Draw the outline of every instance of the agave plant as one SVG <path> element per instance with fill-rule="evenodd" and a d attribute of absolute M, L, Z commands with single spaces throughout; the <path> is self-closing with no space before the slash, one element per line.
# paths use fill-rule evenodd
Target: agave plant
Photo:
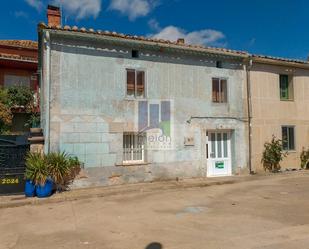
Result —
<path fill-rule="evenodd" d="M 48 171 L 54 182 L 56 184 L 58 189 L 63 187 L 60 186 L 64 185 L 64 180 L 66 177 L 70 172 L 69 155 L 64 152 L 60 153 L 53 152 L 46 155 L 46 160 L 48 167 Z"/>
<path fill-rule="evenodd" d="M 32 181 L 37 185 L 37 184 L 44 185 L 46 181 L 49 176 L 49 173 L 44 155 L 43 155 L 39 153 L 29 153 L 26 158 L 26 169 L 25 176 L 27 180 L 31 180 Z"/>
<path fill-rule="evenodd" d="M 80 171 L 80 163 L 77 157 L 72 157 L 68 154 L 64 152 L 58 153 L 54 152 L 46 155 L 46 161 L 48 166 L 48 170 L 50 175 L 57 187 L 58 191 L 66 190 L 68 186 Z"/>

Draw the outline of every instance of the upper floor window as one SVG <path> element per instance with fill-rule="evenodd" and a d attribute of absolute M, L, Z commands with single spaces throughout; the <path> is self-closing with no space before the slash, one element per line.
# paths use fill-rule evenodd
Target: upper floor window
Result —
<path fill-rule="evenodd" d="M 132 50 L 131 54 L 132 58 L 139 58 L 139 51 L 137 50 Z"/>
<path fill-rule="evenodd" d="M 282 145 L 284 150 L 295 150 L 295 130 L 294 126 L 282 126 Z"/>
<path fill-rule="evenodd" d="M 128 69 L 126 70 L 127 74 L 127 96 L 133 97 L 137 97 L 141 98 L 145 97 L 145 72 L 143 71 L 132 69 Z"/>
<path fill-rule="evenodd" d="M 293 89 L 293 77 L 290 75 L 281 75 L 279 76 L 280 92 L 280 99 L 283 100 L 293 100 L 294 96 Z"/>
<path fill-rule="evenodd" d="M 213 78 L 212 81 L 212 101 L 216 103 L 226 103 L 227 101 L 227 79 L 221 78 Z"/>

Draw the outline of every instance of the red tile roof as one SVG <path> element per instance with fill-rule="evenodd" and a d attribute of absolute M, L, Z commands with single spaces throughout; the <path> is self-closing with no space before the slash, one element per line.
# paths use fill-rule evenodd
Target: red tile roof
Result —
<path fill-rule="evenodd" d="M 0 40 L 0 46 L 5 46 L 16 47 L 30 49 L 37 49 L 38 47 L 38 43 L 36 41 L 26 40 Z"/>
<path fill-rule="evenodd" d="M 91 28 L 89 29 L 83 28 L 85 27 L 80 28 L 76 26 L 71 27 L 67 25 L 63 27 L 59 26 L 49 26 L 44 23 L 40 23 L 38 28 L 45 29 L 50 29 L 55 30 L 68 31 L 80 33 L 85 33 L 97 35 L 107 36 L 125 39 L 132 40 L 147 42 L 153 42 L 158 44 L 173 45 L 184 48 L 191 49 L 207 50 L 207 51 L 215 53 L 223 53 L 236 55 L 243 56 L 247 55 L 248 53 L 244 51 L 240 51 L 223 48 L 210 47 L 201 45 L 194 45 L 178 43 L 173 41 L 160 39 L 156 39 L 148 37 L 138 36 L 129 35 L 115 32 L 107 31 L 95 30 Z"/>
<path fill-rule="evenodd" d="M 156 39 L 148 37 L 128 35 L 120 33 L 108 31 L 95 30 L 91 28 L 89 29 L 83 28 L 85 27 L 80 28 L 76 26 L 71 27 L 67 26 L 61 27 L 63 26 L 49 26 L 44 23 L 40 23 L 38 28 L 44 29 L 48 29 L 66 31 L 81 33 L 86 33 L 90 34 L 107 36 L 125 39 L 141 41 L 146 42 L 152 42 L 157 44 L 161 44 L 174 45 L 178 47 L 181 47 L 189 49 L 197 49 L 201 51 L 207 51 L 215 53 L 220 53 L 236 55 L 243 57 L 248 57 L 264 59 L 281 62 L 291 63 L 302 64 L 306 66 L 309 64 L 309 61 L 300 60 L 296 59 L 291 59 L 278 57 L 274 57 L 265 55 L 259 55 L 251 54 L 245 51 L 241 51 L 228 49 L 224 48 L 211 47 L 199 45 L 194 45 L 178 43 L 173 41 L 160 39 Z"/>

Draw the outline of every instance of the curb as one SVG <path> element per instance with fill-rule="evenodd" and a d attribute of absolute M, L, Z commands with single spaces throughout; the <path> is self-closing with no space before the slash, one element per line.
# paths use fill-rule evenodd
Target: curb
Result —
<path fill-rule="evenodd" d="M 57 193 L 50 197 L 42 199 L 34 197 L 35 198 L 17 197 L 14 199 L 14 197 L 6 201 L 0 203 L 0 209 L 17 207 L 33 205 L 41 205 L 55 203 L 59 203 L 69 201 L 84 200 L 88 199 L 105 197 L 110 196 L 123 194 L 138 193 L 156 192 L 164 190 L 184 189 L 210 187 L 210 186 L 232 184 L 240 182 L 239 179 L 236 180 L 212 181 L 210 182 L 207 181 L 195 183 L 175 182 L 177 181 L 169 182 L 158 182 L 126 185 L 124 189 L 124 185 L 103 187 L 99 187 L 89 188 L 74 190 L 62 193 Z M 96 191 L 93 193 L 88 193 L 94 189 Z"/>
<path fill-rule="evenodd" d="M 27 198 L 23 196 L 12 196 L 4 197 L 2 201 L 0 196 L 0 209 L 34 205 L 40 205 L 70 201 L 84 200 L 88 199 L 119 195 L 124 194 L 156 192 L 164 190 L 186 189 L 195 188 L 200 188 L 223 185 L 252 181 L 269 179 L 269 177 L 279 177 L 308 176 L 309 172 L 288 172 L 281 174 L 273 174 L 253 175 L 233 176 L 221 178 L 208 178 L 186 179 L 178 181 L 173 180 L 167 181 L 160 181 L 140 183 L 106 186 L 101 186 L 77 189 L 61 193 L 57 193 L 50 197 L 42 199 L 34 197 L 35 198 Z"/>

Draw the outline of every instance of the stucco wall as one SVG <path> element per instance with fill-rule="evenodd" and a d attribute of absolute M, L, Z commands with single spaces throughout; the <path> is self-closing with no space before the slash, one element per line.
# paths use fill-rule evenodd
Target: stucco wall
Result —
<path fill-rule="evenodd" d="M 213 129 L 233 129 L 234 152 L 232 156 L 234 173 L 247 167 L 247 123 L 241 119 L 246 119 L 246 103 L 245 74 L 240 61 L 224 60 L 224 68 L 220 69 L 215 67 L 216 58 L 210 58 L 186 55 L 141 50 L 139 59 L 131 59 L 131 48 L 106 45 L 102 43 L 93 43 L 71 40 L 53 38 L 51 47 L 50 126 L 50 136 L 46 138 L 50 145 L 50 151 L 65 151 L 75 155 L 84 163 L 89 175 L 94 179 L 91 183 L 108 184 L 114 181 L 130 182 L 177 177 L 206 176 L 206 130 Z M 145 69 L 146 79 L 147 99 L 167 99 L 173 102 L 173 150 L 153 150 L 147 151 L 147 165 L 125 167 L 116 165 L 122 165 L 122 137 L 124 131 L 134 131 L 136 122 L 136 101 L 126 98 L 126 68 Z M 212 77 L 228 77 L 228 104 L 216 104 L 211 102 Z M 194 146 L 184 146 L 184 138 L 187 134 L 194 137 Z M 207 117 L 209 118 L 193 119 L 187 123 L 191 116 Z M 210 117 L 226 117 L 223 119 L 214 119 Z M 46 105 L 46 90 L 43 98 Z M 43 114 L 46 118 L 46 109 Z"/>
<path fill-rule="evenodd" d="M 300 167 L 300 153 L 303 147 L 309 147 L 309 70 L 284 67 L 271 65 L 255 64 L 251 73 L 252 94 L 253 136 L 253 163 L 256 170 L 262 170 L 261 159 L 264 143 L 271 140 L 272 134 L 281 139 L 281 126 L 288 125 L 295 126 L 295 135 L 296 151 L 290 151 L 288 155 L 280 165 L 284 168 L 296 168 Z M 279 89 L 279 74 L 293 74 L 294 101 L 281 101 Z"/>

